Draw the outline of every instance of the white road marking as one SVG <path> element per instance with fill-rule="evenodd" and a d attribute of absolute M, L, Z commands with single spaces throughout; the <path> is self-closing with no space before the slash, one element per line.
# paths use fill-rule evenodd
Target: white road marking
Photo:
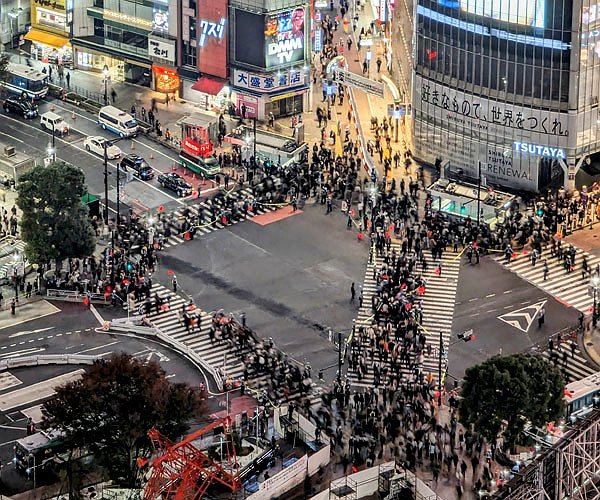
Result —
<path fill-rule="evenodd" d="M 53 327 L 39 328 L 41 329 L 31 330 L 27 330 L 14 333 L 9 335 L 8 338 L 18 337 L 35 333 L 39 333 L 56 328 L 52 326 Z"/>
<path fill-rule="evenodd" d="M 120 339 L 119 341 L 115 341 L 104 345 L 88 349 L 77 352 L 74 354 L 80 354 L 84 353 L 89 352 L 100 349 L 103 349 L 108 346 L 117 344 L 121 342 Z"/>

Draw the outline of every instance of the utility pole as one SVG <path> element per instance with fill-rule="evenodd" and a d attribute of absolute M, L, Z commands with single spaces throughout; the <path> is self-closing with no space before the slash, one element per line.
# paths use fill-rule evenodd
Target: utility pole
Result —
<path fill-rule="evenodd" d="M 442 396 L 442 365 L 444 345 L 443 344 L 443 332 L 439 331 L 439 345 L 438 368 L 438 382 L 439 400 L 439 404 L 441 404 Z"/>
<path fill-rule="evenodd" d="M 103 151 L 104 173 L 104 179 L 105 201 L 105 209 L 104 218 L 105 224 L 108 228 L 109 219 L 108 214 L 109 214 L 108 203 L 108 167 L 107 146 L 107 142 L 106 139 L 103 143 Z"/>
<path fill-rule="evenodd" d="M 117 172 L 116 181 L 117 179 L 116 190 L 117 198 L 116 202 L 117 218 L 117 230 L 119 229 L 120 221 L 120 162 L 116 163 Z"/>
<path fill-rule="evenodd" d="M 256 122 L 257 120 L 255 116 L 253 119 L 253 135 L 254 139 L 253 146 L 253 155 L 255 162 L 256 160 L 257 138 L 257 127 Z"/>
<path fill-rule="evenodd" d="M 342 332 L 338 330 L 338 368 L 337 381 L 340 386 L 341 386 L 342 367 L 343 360 L 342 355 L 343 357 L 343 353 L 342 348 L 343 350 L 342 341 Z"/>
<path fill-rule="evenodd" d="M 480 220 L 480 202 L 481 180 L 481 161 L 479 161 L 478 164 L 478 174 L 477 195 L 477 218 L 476 216 L 477 225 L 479 228 Z"/>

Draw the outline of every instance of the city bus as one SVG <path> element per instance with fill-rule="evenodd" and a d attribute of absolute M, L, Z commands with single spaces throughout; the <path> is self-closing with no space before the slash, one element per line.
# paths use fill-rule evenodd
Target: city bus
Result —
<path fill-rule="evenodd" d="M 14 462 L 17 469 L 22 472 L 27 472 L 33 467 L 38 471 L 42 470 L 51 465 L 58 454 L 64 452 L 67 448 L 65 443 L 64 436 L 61 432 L 49 429 L 37 432 L 31 435 L 17 440 L 15 444 L 14 453 Z"/>
<path fill-rule="evenodd" d="M 567 416 L 572 420 L 582 418 L 600 406 L 600 372 L 597 372 L 580 380 L 569 383 L 565 388 L 565 399 Z"/>
<path fill-rule="evenodd" d="M 24 65 L 11 63 L 8 67 L 8 78 L 3 84 L 5 89 L 9 92 L 35 100 L 39 100 L 45 97 L 48 92 L 48 79 L 47 75 L 31 67 Z"/>

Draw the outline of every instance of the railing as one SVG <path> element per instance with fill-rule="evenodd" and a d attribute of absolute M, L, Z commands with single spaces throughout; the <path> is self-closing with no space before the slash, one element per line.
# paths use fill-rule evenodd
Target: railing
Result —
<path fill-rule="evenodd" d="M 85 298 L 89 299 L 91 303 L 106 305 L 110 304 L 110 298 L 103 294 L 91 293 L 81 293 L 77 291 L 56 289 L 46 289 L 46 298 L 71 302 L 83 302 Z"/>
<path fill-rule="evenodd" d="M 181 353 L 185 356 L 197 366 L 208 372 L 213 379 L 219 391 L 223 391 L 223 380 L 221 374 L 209 363 L 205 360 L 195 351 L 184 343 L 172 338 L 163 332 L 149 321 L 143 316 L 134 316 L 128 319 L 118 319 L 110 321 L 109 330 L 134 333 L 157 338 L 164 343 L 168 345 L 176 351 Z"/>
<path fill-rule="evenodd" d="M 18 367 L 51 365 L 53 364 L 58 365 L 81 364 L 92 365 L 98 358 L 99 356 L 75 354 L 48 354 L 44 355 L 26 356 L 0 360 L 0 371 L 2 371 Z"/>

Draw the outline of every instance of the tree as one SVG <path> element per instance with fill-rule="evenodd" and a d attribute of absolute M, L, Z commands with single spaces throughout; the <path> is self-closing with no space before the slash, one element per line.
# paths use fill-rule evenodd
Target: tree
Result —
<path fill-rule="evenodd" d="M 461 398 L 459 406 L 459 420 L 464 426 L 481 434 L 490 442 L 495 442 L 498 437 L 503 436 L 506 449 L 516 444 L 527 420 L 534 426 L 541 427 L 564 416 L 564 380 L 560 370 L 544 358 L 527 354 L 515 354 L 507 356 L 496 356 L 466 370 L 461 390 Z"/>
<path fill-rule="evenodd" d="M 202 416 L 204 409 L 198 391 L 183 383 L 170 384 L 165 373 L 156 362 L 144 363 L 124 353 L 109 358 L 96 361 L 80 380 L 71 382 L 57 389 L 55 397 L 43 405 L 43 427 L 58 429 L 65 433 L 67 441 L 73 448 L 86 446 L 106 469 L 111 479 L 127 486 L 134 486 L 137 475 L 137 458 L 150 456 L 151 444 L 147 434 L 152 427 L 156 427 L 163 435 L 175 440 L 187 431 L 189 419 Z"/>
<path fill-rule="evenodd" d="M 41 263 L 47 263 L 54 259 L 57 263 L 69 257 L 80 258 L 87 257 L 93 253 L 95 246 L 95 234 L 87 215 L 87 207 L 81 202 L 81 198 L 87 191 L 82 170 L 72 165 L 62 162 L 54 162 L 47 167 L 37 166 L 19 178 L 17 204 L 22 211 L 21 226 L 21 235 L 26 244 L 25 252 L 30 261 Z"/>

